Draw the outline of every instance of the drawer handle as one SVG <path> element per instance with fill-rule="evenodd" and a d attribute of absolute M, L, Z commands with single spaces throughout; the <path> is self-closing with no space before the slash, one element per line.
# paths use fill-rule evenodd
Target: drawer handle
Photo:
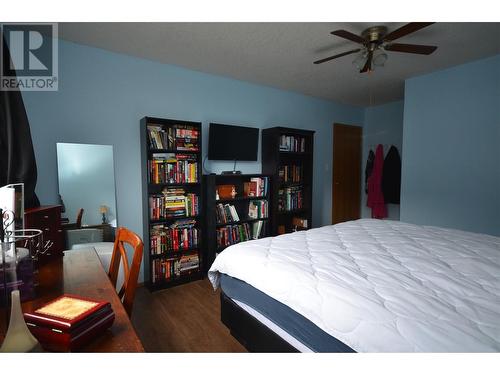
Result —
<path fill-rule="evenodd" d="M 46 232 L 50 231 L 50 228 L 45 228 L 44 231 L 48 231 Z"/>
<path fill-rule="evenodd" d="M 45 219 L 49 219 L 49 217 L 50 216 L 46 215 L 42 217 Z"/>

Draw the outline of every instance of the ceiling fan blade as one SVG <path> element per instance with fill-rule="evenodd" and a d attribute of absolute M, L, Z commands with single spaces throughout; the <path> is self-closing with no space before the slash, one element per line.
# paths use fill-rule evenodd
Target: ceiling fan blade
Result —
<path fill-rule="evenodd" d="M 345 30 L 336 30 L 331 32 L 332 35 L 335 35 L 348 40 L 361 44 L 365 44 L 366 40 L 360 36 L 357 35 Z"/>
<path fill-rule="evenodd" d="M 406 35 L 410 34 L 428 26 L 432 25 L 434 22 L 425 23 L 421 22 L 415 22 L 413 23 L 409 23 L 391 32 L 385 36 L 383 38 L 384 41 L 392 41 L 400 38 Z"/>
<path fill-rule="evenodd" d="M 362 49 L 356 49 L 354 50 L 353 50 L 342 53 L 325 58 L 320 60 L 314 61 L 314 64 L 319 64 L 338 58 L 347 55 L 355 53 L 360 51 Z"/>
<path fill-rule="evenodd" d="M 432 54 L 437 48 L 437 46 L 423 45 L 409 44 L 405 44 L 396 43 L 390 44 L 385 46 L 384 49 L 390 51 L 409 53 L 417 54 L 428 55 Z"/>
<path fill-rule="evenodd" d="M 368 54 L 367 60 L 364 66 L 360 71 L 360 73 L 364 73 L 372 70 L 371 67 L 372 65 L 373 51 L 369 51 Z"/>

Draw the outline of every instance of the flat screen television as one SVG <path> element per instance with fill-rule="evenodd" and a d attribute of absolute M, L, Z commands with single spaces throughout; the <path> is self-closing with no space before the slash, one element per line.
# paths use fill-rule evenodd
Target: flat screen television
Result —
<path fill-rule="evenodd" d="M 257 161 L 259 129 L 257 128 L 211 123 L 209 125 L 209 135 L 208 158 L 210 160 L 254 161 Z"/>

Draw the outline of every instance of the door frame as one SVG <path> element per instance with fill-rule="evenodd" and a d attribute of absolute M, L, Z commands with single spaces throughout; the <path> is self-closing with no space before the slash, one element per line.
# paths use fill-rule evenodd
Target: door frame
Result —
<path fill-rule="evenodd" d="M 338 122 L 334 122 L 332 125 L 332 175 L 331 180 L 332 184 L 331 197 L 331 222 L 333 225 L 334 215 L 334 191 L 335 187 L 334 174 L 334 162 L 335 150 L 334 146 L 335 140 L 335 127 L 347 127 L 351 128 L 354 127 L 359 128 L 360 132 L 360 171 L 359 178 L 360 184 L 359 200 L 359 217 L 361 217 L 362 210 L 361 206 L 362 202 L 361 196 L 362 192 L 362 182 L 363 144 L 363 126 L 359 125 L 347 124 Z"/>

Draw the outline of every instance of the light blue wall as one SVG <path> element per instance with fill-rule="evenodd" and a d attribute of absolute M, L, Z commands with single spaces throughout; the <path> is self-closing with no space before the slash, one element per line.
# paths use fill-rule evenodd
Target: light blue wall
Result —
<path fill-rule="evenodd" d="M 59 92 L 23 92 L 31 128 L 38 168 L 37 194 L 43 204 L 57 203 L 56 142 L 107 144 L 114 146 L 118 224 L 126 226 L 142 235 L 140 165 L 139 120 L 145 115 L 204 122 L 204 154 L 207 150 L 207 130 L 209 121 L 258 127 L 284 126 L 316 130 L 315 143 L 313 218 L 315 226 L 331 224 L 331 188 L 332 126 L 334 122 L 362 125 L 364 108 L 346 106 L 298 94 L 149 61 L 76 44 L 60 41 L 59 48 Z M 258 162 L 238 164 L 238 168 L 244 172 L 260 172 L 260 149 Z M 213 173 L 232 168 L 232 163 L 207 163 Z"/>
<path fill-rule="evenodd" d="M 362 183 L 362 194 L 361 203 L 362 217 L 371 217 L 371 209 L 366 207 L 365 180 L 364 172 L 369 151 L 371 148 L 375 153 L 376 145 L 380 144 L 384 145 L 384 155 L 386 155 L 391 145 L 396 146 L 402 156 L 403 122 L 403 115 L 404 101 L 398 101 L 382 105 L 366 108 L 365 112 L 363 134 Z M 395 220 L 399 220 L 400 214 L 400 205 L 392 204 L 387 204 L 388 214 L 388 219 Z"/>
<path fill-rule="evenodd" d="M 401 215 L 402 221 L 455 228 L 492 234 L 500 235 L 500 54 L 493 57 L 407 80 L 405 88 Z"/>

